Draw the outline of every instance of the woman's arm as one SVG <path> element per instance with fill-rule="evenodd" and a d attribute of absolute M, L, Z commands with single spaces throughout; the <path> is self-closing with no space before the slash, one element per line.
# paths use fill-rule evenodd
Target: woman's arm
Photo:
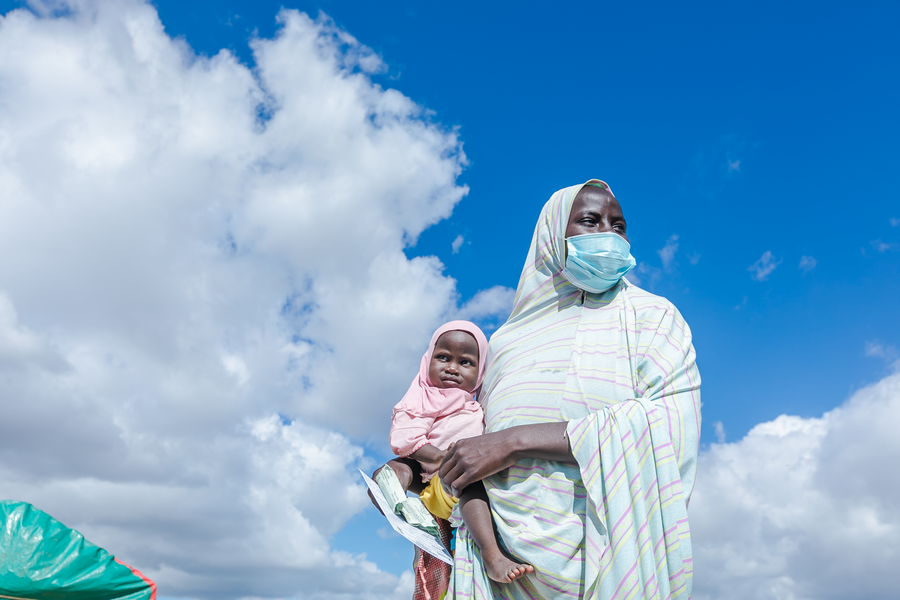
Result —
<path fill-rule="evenodd" d="M 462 440 L 450 446 L 445 454 L 444 461 L 439 471 L 439 475 L 444 486 L 452 495 L 457 497 L 465 487 L 509 467 L 519 460 L 525 458 L 535 458 L 559 462 L 575 462 L 566 433 L 568 422 L 556 422 L 517 426 L 501 431 Z"/>

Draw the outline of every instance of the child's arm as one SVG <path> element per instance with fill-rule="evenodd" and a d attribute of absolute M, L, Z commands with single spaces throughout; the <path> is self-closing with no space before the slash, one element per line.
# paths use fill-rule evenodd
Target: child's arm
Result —
<path fill-rule="evenodd" d="M 417 461 L 423 466 L 425 471 L 435 473 L 440 467 L 444 458 L 445 452 L 430 444 L 425 444 L 408 456 Z"/>
<path fill-rule="evenodd" d="M 417 451 L 428 443 L 427 438 L 435 419 L 415 416 L 399 410 L 395 410 L 393 415 L 389 441 L 393 452 L 400 457 L 411 457 Z"/>

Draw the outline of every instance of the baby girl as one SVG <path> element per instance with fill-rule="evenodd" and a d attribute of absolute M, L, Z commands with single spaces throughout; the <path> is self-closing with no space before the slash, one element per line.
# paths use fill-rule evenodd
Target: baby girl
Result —
<path fill-rule="evenodd" d="M 481 552 L 489 577 L 498 582 L 507 583 L 533 570 L 532 566 L 514 561 L 500 548 L 494 530 L 488 498 L 482 483 L 473 484 L 464 489 L 459 500 L 447 494 L 441 485 L 437 472 L 450 445 L 458 440 L 484 434 L 484 414 L 481 406 L 475 399 L 483 380 L 485 358 L 488 342 L 480 328 L 468 321 L 452 321 L 442 326 L 434 333 L 428 350 L 422 358 L 419 372 L 401 401 L 394 407 L 390 440 L 393 451 L 401 458 L 388 463 L 397 474 L 405 491 L 411 487 L 421 489 L 420 485 L 413 485 L 413 471 L 403 458 L 414 459 L 421 468 L 421 479 L 428 484 L 420 494 L 423 503 L 433 515 L 448 520 L 453 508 L 459 501 L 461 516 Z"/>

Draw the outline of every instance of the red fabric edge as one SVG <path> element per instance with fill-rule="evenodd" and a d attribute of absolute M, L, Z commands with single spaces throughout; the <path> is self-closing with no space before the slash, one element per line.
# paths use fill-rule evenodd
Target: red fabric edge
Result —
<path fill-rule="evenodd" d="M 156 584 L 151 580 L 147 577 L 143 575 L 140 571 L 121 561 L 117 558 L 113 558 L 116 562 L 130 569 L 134 575 L 138 577 L 144 581 L 151 589 L 151 593 L 150 600 L 156 600 Z"/>

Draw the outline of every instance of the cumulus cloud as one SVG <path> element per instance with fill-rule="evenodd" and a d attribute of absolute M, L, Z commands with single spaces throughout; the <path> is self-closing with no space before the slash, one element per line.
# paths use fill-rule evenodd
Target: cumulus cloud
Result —
<path fill-rule="evenodd" d="M 817 264 L 817 261 L 814 257 L 805 255 L 801 257 L 798 267 L 805 274 L 809 272 L 815 268 Z"/>
<path fill-rule="evenodd" d="M 461 307 L 455 317 L 461 319 L 481 322 L 486 328 L 494 329 L 504 322 L 511 312 L 515 296 L 515 290 L 507 287 L 498 285 L 488 289 L 480 291 Z"/>
<path fill-rule="evenodd" d="M 679 246 L 678 242 L 679 236 L 674 234 L 668 238 L 663 248 L 657 251 L 663 266 L 664 270 L 669 271 L 674 264 L 674 258 Z"/>
<path fill-rule="evenodd" d="M 894 374 L 852 396 L 845 404 L 817 419 L 783 415 L 753 428 L 740 442 L 713 445 L 700 456 L 697 481 L 690 507 L 692 542 L 695 553 L 695 599 L 732 598 L 736 600 L 767 598 L 794 600 L 833 598 L 891 598 L 896 590 L 896 565 L 900 559 L 900 513 L 897 509 L 900 479 L 893 476 L 900 457 L 900 440 L 894 430 L 900 416 L 900 374 Z"/>
<path fill-rule="evenodd" d="M 777 267 L 783 261 L 775 259 L 773 253 L 770 251 L 765 251 L 761 257 L 754 264 L 746 269 L 751 272 L 751 278 L 757 281 L 765 281 Z"/>
<path fill-rule="evenodd" d="M 0 496 L 32 502 L 158 580 L 162 595 L 200 597 L 408 598 L 412 580 L 379 571 L 369 558 L 332 549 L 328 538 L 366 505 L 356 467 L 371 468 L 360 444 L 387 431 L 391 407 L 403 391 L 435 326 L 460 312 L 491 322 L 508 311 L 509 291 L 488 289 L 460 309 L 455 284 L 436 257 L 406 258 L 403 251 L 426 228 L 449 215 L 468 190 L 455 182 L 466 162 L 458 136 L 401 93 L 375 84 L 369 76 L 385 69 L 378 56 L 328 19 L 282 10 L 276 38 L 252 40 L 256 69 L 244 67 L 227 49 L 209 58 L 195 55 L 185 43 L 168 37 L 152 5 L 136 0 L 29 3 L 33 11 L 15 10 L 0 19 L 0 254 L 16 259 L 0 261 L 0 381 L 4 408 L 0 426 Z"/>
<path fill-rule="evenodd" d="M 455 238 L 451 245 L 453 255 L 454 254 L 458 253 L 464 242 L 464 236 L 461 234 Z"/>

